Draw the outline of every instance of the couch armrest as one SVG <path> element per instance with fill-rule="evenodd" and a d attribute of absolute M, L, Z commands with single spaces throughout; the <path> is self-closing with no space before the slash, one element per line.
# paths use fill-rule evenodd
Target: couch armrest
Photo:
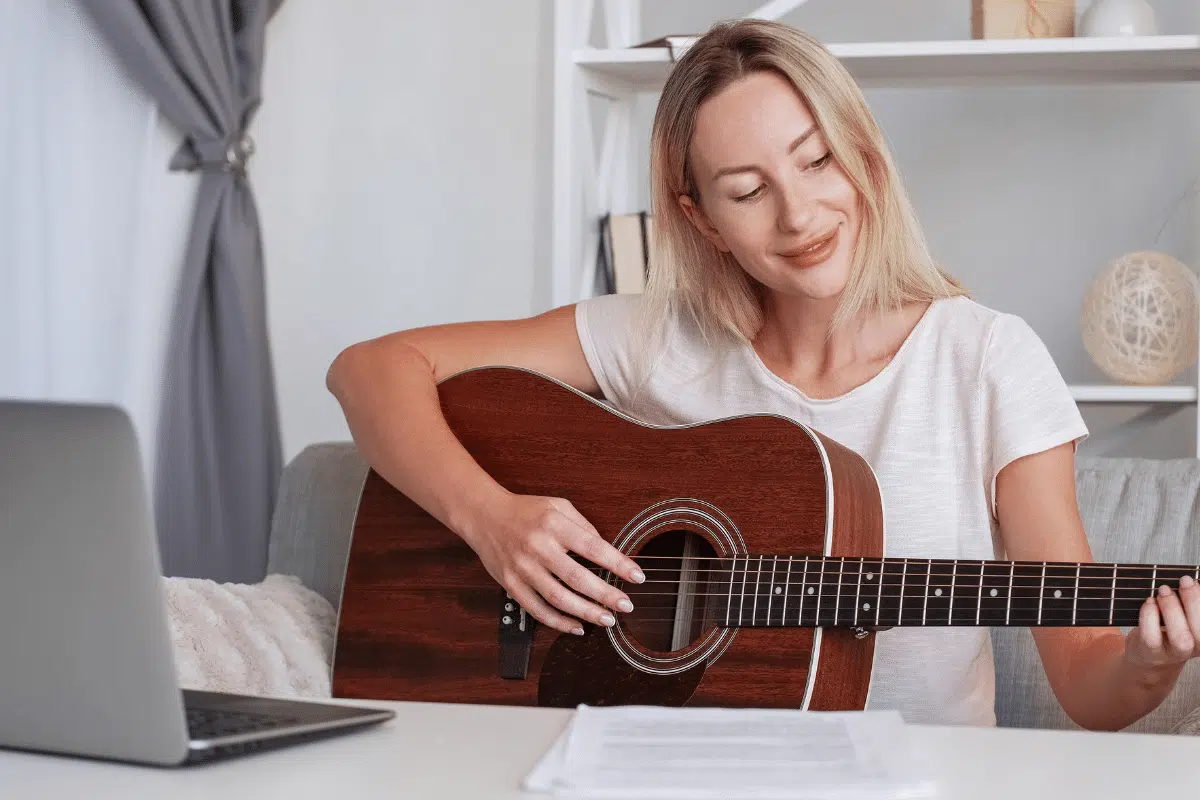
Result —
<path fill-rule="evenodd" d="M 325 597 L 335 609 L 339 608 L 355 517 L 368 466 L 351 442 L 336 442 L 309 445 L 284 468 L 273 516 L 268 556 L 268 572 L 296 576 L 308 587 Z"/>

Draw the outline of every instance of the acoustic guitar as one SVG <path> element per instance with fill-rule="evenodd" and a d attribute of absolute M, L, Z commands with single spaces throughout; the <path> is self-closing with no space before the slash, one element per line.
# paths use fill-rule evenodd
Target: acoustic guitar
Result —
<path fill-rule="evenodd" d="M 562 634 L 538 623 L 492 578 L 468 544 L 371 470 L 359 503 L 346 571 L 334 656 L 332 688 L 334 697 L 573 707 L 579 703 L 731 706 L 851 710 L 864 708 L 872 667 L 874 631 L 895 626 L 1135 626 L 1141 602 L 1162 582 L 1175 584 L 1184 573 L 1200 578 L 1200 567 L 1163 565 L 886 558 L 880 492 L 871 468 L 859 455 L 819 432 L 778 415 L 745 415 L 688 426 L 647 425 L 547 376 L 514 367 L 487 367 L 461 372 L 438 383 L 441 408 L 455 436 L 488 473 L 512 492 L 566 498 L 611 544 L 637 561 L 648 579 L 634 585 L 589 562 L 578 560 L 629 594 L 635 608 L 610 628 L 584 623 L 585 635 Z"/>

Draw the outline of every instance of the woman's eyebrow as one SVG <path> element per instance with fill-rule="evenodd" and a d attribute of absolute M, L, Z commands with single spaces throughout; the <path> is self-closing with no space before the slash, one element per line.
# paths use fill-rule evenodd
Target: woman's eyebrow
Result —
<path fill-rule="evenodd" d="M 754 166 L 739 166 L 735 167 L 727 167 L 717 170 L 711 179 L 714 181 L 725 175 L 751 171 L 755 171 L 758 168 Z M 817 130 L 815 124 L 808 129 L 794 140 L 789 146 L 788 151 L 789 155 L 793 152 Z"/>

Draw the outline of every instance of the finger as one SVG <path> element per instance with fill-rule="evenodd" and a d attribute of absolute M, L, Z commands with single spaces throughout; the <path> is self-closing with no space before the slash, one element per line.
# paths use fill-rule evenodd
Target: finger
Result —
<path fill-rule="evenodd" d="M 521 581 L 513 581 L 509 593 L 526 611 L 539 621 L 556 630 L 577 635 L 583 635 L 583 628 L 579 621 L 566 616 L 552 607 L 539 596 L 537 592 L 526 583 Z"/>
<path fill-rule="evenodd" d="M 1167 633 L 1166 637 L 1169 650 L 1174 657 L 1185 657 L 1191 654 L 1194 647 L 1194 640 L 1191 633 L 1181 604 L 1177 595 L 1167 586 L 1163 585 L 1159 589 L 1156 600 Z"/>
<path fill-rule="evenodd" d="M 615 624 L 615 616 L 608 610 L 583 598 L 555 579 L 547 569 L 542 567 L 526 577 L 533 589 L 553 607 L 580 619 L 586 619 L 600 625 L 608 627 Z"/>
<path fill-rule="evenodd" d="M 1200 641 L 1200 585 L 1189 575 L 1183 575 L 1180 584 L 1179 597 L 1184 609 L 1194 641 Z"/>
<path fill-rule="evenodd" d="M 1150 595 L 1143 603 L 1140 609 L 1138 630 L 1143 642 L 1149 650 L 1157 653 L 1162 650 L 1163 638 L 1158 606 L 1154 597 Z"/>
<path fill-rule="evenodd" d="M 633 611 L 633 605 L 630 599 L 625 593 L 603 580 L 589 569 L 568 556 L 564 551 L 548 555 L 547 567 L 569 586 L 578 592 L 614 610 L 627 613 Z"/>
<path fill-rule="evenodd" d="M 582 539 L 576 539 L 577 546 L 570 547 L 573 551 L 606 568 L 634 583 L 642 583 L 645 579 L 645 575 L 635 562 L 612 546 L 584 516 L 568 501 L 562 498 L 554 498 L 554 506 L 577 528 Z"/>

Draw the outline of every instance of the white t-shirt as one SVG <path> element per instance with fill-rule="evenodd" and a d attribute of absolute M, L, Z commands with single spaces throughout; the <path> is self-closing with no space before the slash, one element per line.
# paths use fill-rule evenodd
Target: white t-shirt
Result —
<path fill-rule="evenodd" d="M 1003 558 L 994 506 L 995 475 L 1013 459 L 1086 437 L 1088 432 L 1068 388 L 1042 341 L 1020 317 L 990 309 L 964 296 L 933 302 L 885 368 L 869 381 L 833 399 L 812 399 L 770 371 L 749 345 L 718 351 L 707 346 L 692 321 L 681 314 L 668 321 L 665 345 L 642 392 L 632 399 L 636 346 L 630 325 L 641 295 L 602 295 L 577 304 L 576 323 L 583 350 L 606 400 L 626 414 L 653 425 L 690 424 L 738 414 L 775 413 L 809 426 L 859 453 L 873 467 L 883 496 L 886 557 L 982 559 Z M 913 723 L 994 725 L 994 668 L 989 631 L 983 627 L 902 627 L 878 632 L 868 708 L 895 709 Z"/>

